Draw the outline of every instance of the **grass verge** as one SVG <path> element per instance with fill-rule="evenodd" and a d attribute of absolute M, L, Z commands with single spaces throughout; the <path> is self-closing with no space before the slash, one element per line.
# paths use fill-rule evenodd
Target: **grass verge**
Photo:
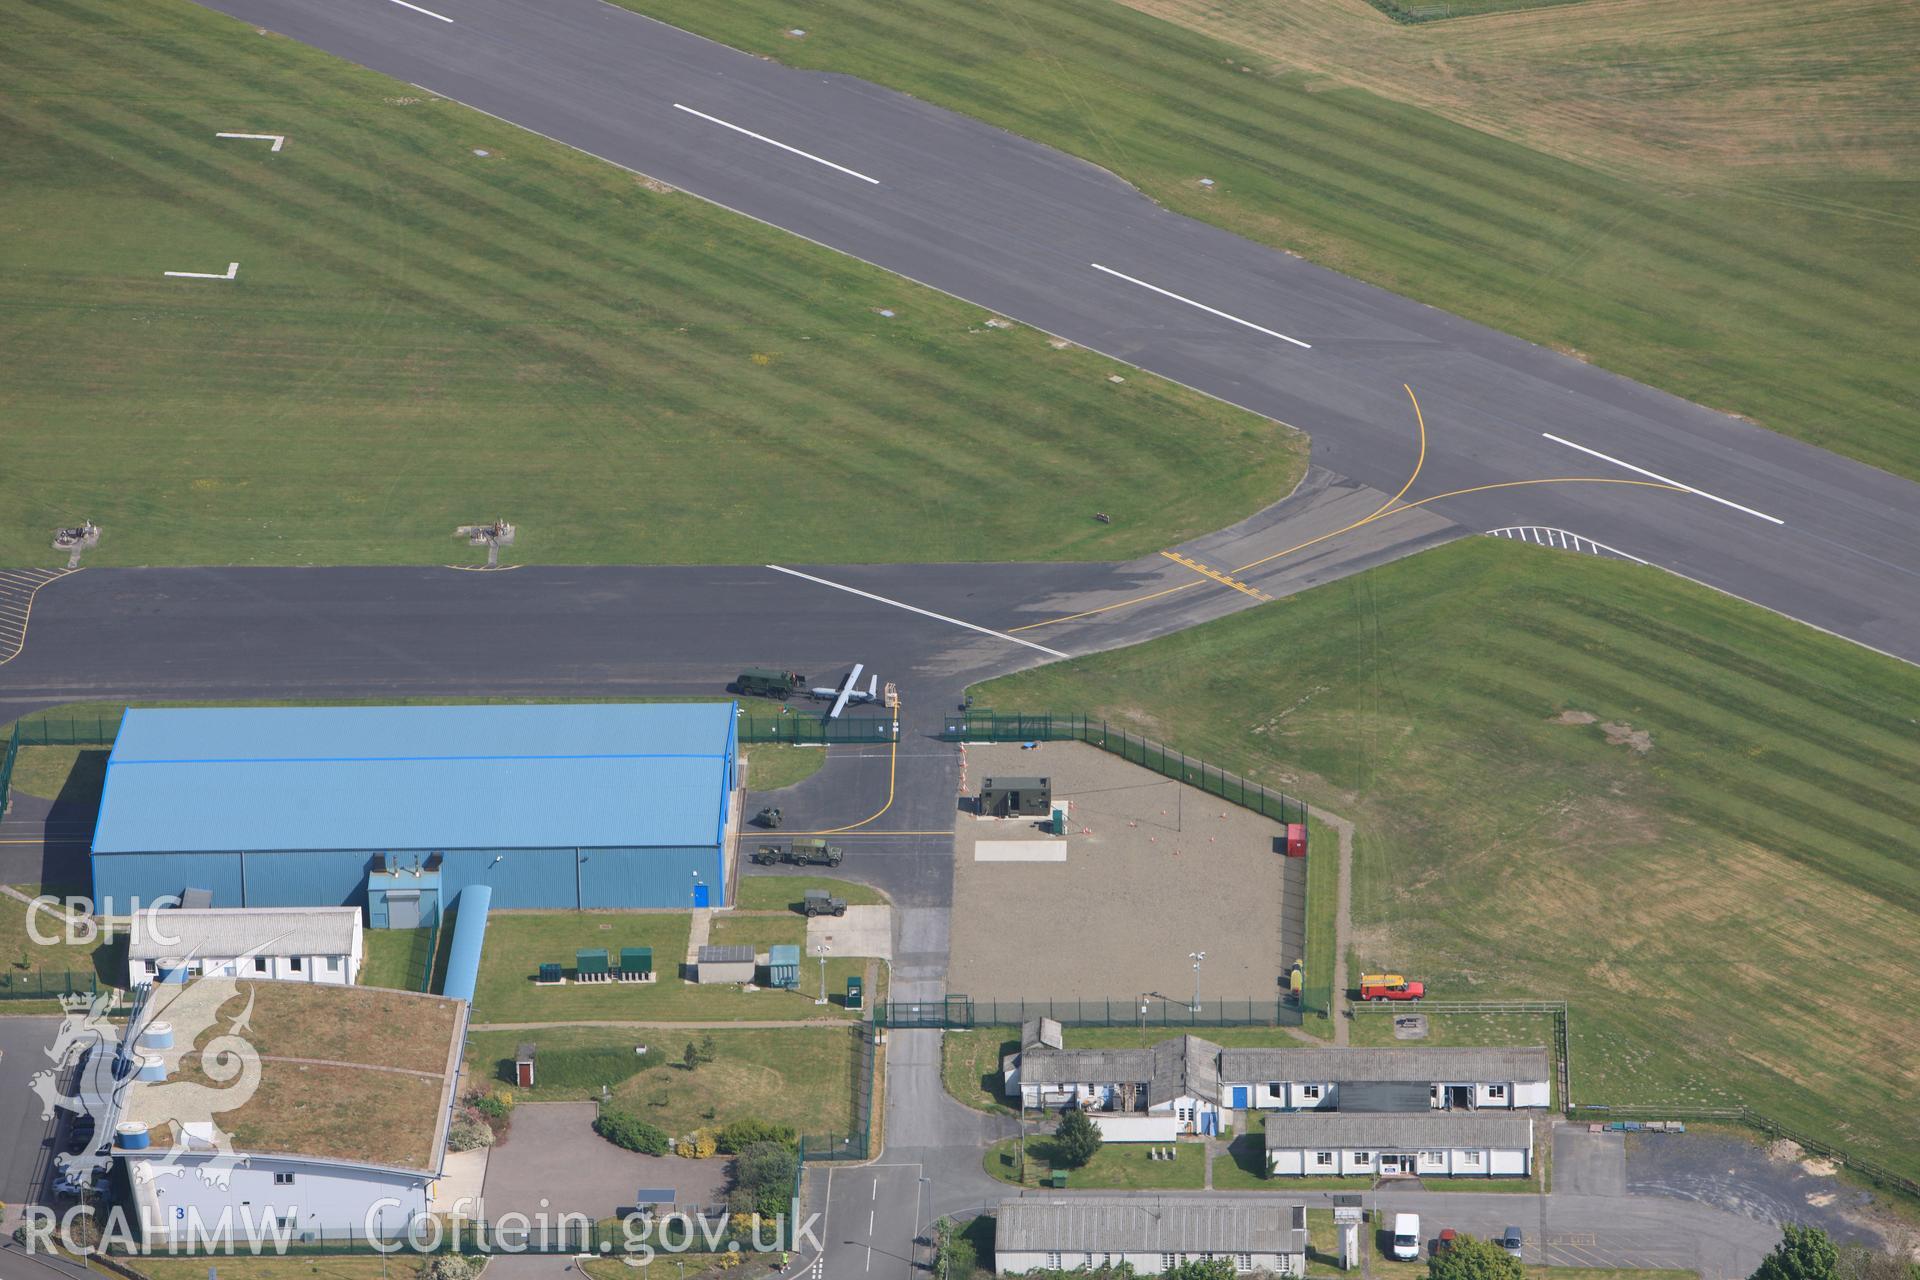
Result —
<path fill-rule="evenodd" d="M 826 877 L 804 876 L 741 875 L 737 885 L 735 906 L 741 911 L 792 910 L 803 901 L 806 890 L 819 889 L 844 899 L 851 905 L 879 905 L 888 902 L 885 895 L 868 885 Z"/>
<path fill-rule="evenodd" d="M 505 515 L 521 530 L 509 560 L 604 563 L 1129 558 L 1182 540 L 1283 497 L 1303 471 L 1304 443 L 1288 429 L 1148 376 L 1109 384 L 1112 362 L 1023 328 L 988 328 L 987 313 L 453 104 L 184 1 L 36 0 L 14 8 L 0 62 L 0 127 L 10 140 L 1 167 L 0 340 L 9 354 L 7 467 L 0 474 L 0 563 L 55 563 L 46 531 L 85 512 L 106 530 L 89 564 L 475 563 L 454 527 Z M 260 116 L 291 137 L 283 151 L 214 137 L 237 118 Z M 1011 456 L 1024 464 L 994 475 L 994 520 L 976 519 L 978 459 Z M 216 270 L 240 262 L 234 282 L 164 279 L 163 270 Z M 1075 475 L 1075 501 L 1058 501 L 1058 476 Z"/>
<path fill-rule="evenodd" d="M 804 1133 L 846 1133 L 849 1127 L 857 1048 L 853 1031 L 824 1025 L 820 1028 L 673 1030 L 567 1027 L 528 1032 L 480 1032 L 471 1036 L 466 1057 L 467 1077 L 477 1085 L 491 1083 L 510 1088 L 517 1100 L 550 1101 L 598 1099 L 598 1085 L 548 1082 L 561 1074 L 561 1061 L 570 1053 L 604 1054 L 621 1059 L 628 1074 L 610 1086 L 613 1101 L 672 1134 L 752 1117 L 789 1125 Z M 513 1053 L 526 1040 L 537 1044 L 539 1087 L 529 1090 L 510 1087 Z M 689 1072 L 681 1062 L 684 1045 L 708 1037 L 713 1041 L 715 1059 Z M 644 1043 L 647 1055 L 632 1052 Z"/>
<path fill-rule="evenodd" d="M 1802 8 L 1774 0 L 1762 20 L 1741 22 L 1740 61 L 1725 58 L 1727 23 L 1689 22 L 1676 3 L 1655 23 L 1636 5 L 1613 6 L 1615 40 L 1584 56 L 1639 77 L 1570 97 L 1563 88 L 1584 58 L 1535 58 L 1532 105 L 1557 110 L 1555 125 L 1605 146 L 1618 109 L 1689 75 L 1717 78 L 1683 116 L 1650 113 L 1668 131 L 1642 143 L 1669 162 L 1657 175 L 1603 171 L 1545 150 L 1551 130 L 1518 142 L 1493 135 L 1515 117 L 1473 113 L 1476 95 L 1497 92 L 1524 31 L 1493 47 L 1473 81 L 1460 81 L 1446 45 L 1349 6 L 1137 0 L 1133 3 L 1248 42 L 1235 44 L 1106 0 L 1028 0 L 1015 13 L 989 0 L 815 0 L 797 40 L 787 0 L 623 0 L 629 7 L 789 65 L 858 75 L 1071 152 L 1126 177 L 1165 206 L 1668 390 L 1903 474 L 1920 477 L 1920 434 L 1907 427 L 1920 376 L 1907 354 L 1919 341 L 1907 300 L 1920 292 L 1920 258 L 1911 253 L 1915 130 L 1908 118 L 1920 32 L 1894 5 L 1854 5 L 1845 22 L 1807 24 Z M 1756 155 L 1717 171 L 1674 162 L 1717 152 L 1729 137 L 1774 142 L 1789 130 L 1826 145 L 1802 148 L 1795 168 L 1774 172 Z M 1462 106 L 1467 124 L 1393 98 L 1434 82 L 1456 82 L 1442 107 Z M 1804 126 L 1767 107 L 1786 91 L 1812 121 Z M 1537 26 L 1580 23 L 1578 5 L 1535 16 Z M 1697 136 L 1680 123 L 1703 110 L 1712 123 Z M 1663 59 L 1670 41 L 1686 65 L 1678 77 Z M 1368 75 L 1383 60 L 1398 74 Z"/>
<path fill-rule="evenodd" d="M 1205 1183 L 1205 1146 L 1197 1141 L 1174 1144 L 1175 1159 L 1158 1161 L 1149 1159 L 1150 1143 L 1104 1143 L 1085 1166 L 1067 1169 L 1069 1189 L 1117 1189 L 1121 1190 L 1200 1189 Z M 1050 1136 L 1029 1135 L 1024 1182 L 1020 1176 L 1019 1138 L 1003 1140 L 988 1149 L 985 1160 L 986 1172 L 1003 1182 L 1037 1188 L 1044 1173 L 1051 1171 L 1054 1149 Z"/>
<path fill-rule="evenodd" d="M 745 745 L 742 750 L 748 765 L 749 781 L 754 792 L 774 791 L 795 785 L 816 773 L 825 762 L 827 753 L 824 748 L 767 743 Z"/>
<path fill-rule="evenodd" d="M 1920 1171 L 1920 1117 L 1900 1101 L 1920 1090 L 1920 1028 L 1895 1014 L 1905 998 L 1899 975 L 1920 966 L 1920 869 L 1908 853 L 1920 840 L 1920 680 L 1913 668 L 1651 569 L 1484 540 L 1456 544 L 1160 641 L 1011 677 L 976 689 L 976 700 L 1000 708 L 1082 710 L 1141 727 L 1189 752 L 1336 809 L 1357 822 L 1354 953 L 1359 963 L 1420 975 L 1438 998 L 1565 997 L 1572 1003 L 1574 1101 L 1675 1106 L 1745 1104 L 1913 1177 Z"/>
<path fill-rule="evenodd" d="M 415 929 L 368 929 L 363 932 L 365 951 L 359 981 L 361 985 L 415 991 L 423 991 L 428 977 L 428 969 L 432 962 L 435 932 L 431 927 Z"/>

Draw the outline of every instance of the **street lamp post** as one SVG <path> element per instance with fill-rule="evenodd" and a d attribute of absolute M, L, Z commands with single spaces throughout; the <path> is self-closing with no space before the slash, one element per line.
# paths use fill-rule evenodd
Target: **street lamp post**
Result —
<path fill-rule="evenodd" d="M 1204 951 L 1189 953 L 1189 959 L 1193 962 L 1192 966 L 1194 973 L 1194 998 L 1189 1010 L 1196 1014 L 1201 1011 L 1200 990 L 1200 976 L 1201 966 L 1207 955 Z"/>
<path fill-rule="evenodd" d="M 820 995 L 815 1003 L 819 1006 L 824 1006 L 828 1004 L 826 985 L 825 965 L 830 946 L 828 942 L 821 942 L 816 947 L 820 968 Z"/>

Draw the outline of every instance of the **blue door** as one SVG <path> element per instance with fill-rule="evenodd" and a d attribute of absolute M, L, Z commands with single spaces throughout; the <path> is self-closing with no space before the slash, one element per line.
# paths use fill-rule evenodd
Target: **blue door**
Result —
<path fill-rule="evenodd" d="M 1249 1105 L 1249 1088 L 1245 1086 L 1234 1086 L 1232 1092 L 1232 1106 L 1236 1109 L 1247 1109 Z"/>
<path fill-rule="evenodd" d="M 693 885 L 693 904 L 695 908 L 705 908 L 710 905 L 709 886 L 703 883 Z"/>

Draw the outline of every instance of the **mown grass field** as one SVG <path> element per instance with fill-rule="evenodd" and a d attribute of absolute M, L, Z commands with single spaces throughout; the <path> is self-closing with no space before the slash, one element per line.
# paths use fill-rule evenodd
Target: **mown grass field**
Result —
<path fill-rule="evenodd" d="M 988 329 L 986 313 L 390 80 L 182 1 L 27 0 L 10 8 L 0 63 L 0 342 L 7 351 L 5 468 L 0 470 L 0 564 L 54 564 L 49 531 L 87 515 L 106 531 L 89 564 L 478 562 L 454 528 L 504 515 L 520 529 L 510 562 L 1121 558 L 1169 545 L 1285 496 L 1302 470 L 1305 444 L 1290 430 L 1146 376 L 1109 384 L 1113 363 L 1024 328 Z M 979 518 L 978 459 L 1014 454 L 1024 465 L 995 471 L 992 519 Z M 263 121 L 291 138 L 282 152 L 213 135 Z M 235 282 L 163 279 L 163 270 L 220 270 L 239 260 Z M 1058 501 L 1060 476 L 1074 477 L 1074 501 Z"/>
<path fill-rule="evenodd" d="M 1920 291 L 1914 208 L 1920 27 L 1903 4 L 1852 0 L 1818 22 L 1787 0 L 1743 6 L 1737 20 L 1721 6 L 1568 5 L 1521 14 L 1401 26 L 1356 0 L 1290 6 L 1251 0 L 1134 0 L 1136 6 L 1203 28 L 1200 32 L 1108 0 L 1033 0 L 1013 8 L 987 0 L 820 0 L 807 6 L 804 40 L 785 35 L 795 18 L 786 0 L 622 0 L 645 13 L 782 62 L 861 76 L 1082 156 L 1129 179 L 1166 206 L 1673 392 L 1910 476 L 1920 476 L 1920 434 L 1912 426 L 1920 327 L 1907 300 Z M 1587 10 L 1639 12 L 1602 19 L 1611 38 L 1544 51 L 1521 39 L 1470 61 L 1472 81 L 1458 84 L 1449 37 L 1465 41 L 1489 23 L 1578 30 Z M 1717 167 L 1722 155 L 1784 161 L 1734 172 Z M 1668 162 L 1656 171 L 1637 163 L 1648 150 Z"/>
<path fill-rule="evenodd" d="M 1082 710 L 1132 724 L 1187 751 L 1332 808 L 1357 822 L 1354 959 L 1424 977 L 1436 998 L 1563 997 L 1572 1003 L 1574 1101 L 1719 1106 L 1743 1103 L 1907 1173 L 1920 1171 L 1920 1122 L 1905 1101 L 1920 1091 L 1920 1031 L 1906 1014 L 1906 976 L 1920 964 L 1920 680 L 1912 668 L 1650 569 L 1483 540 L 1459 543 L 1163 640 L 995 681 L 975 691 L 978 701 L 1006 710 Z"/>
<path fill-rule="evenodd" d="M 597 1089 L 539 1087 L 528 1091 L 510 1086 L 512 1059 L 519 1043 L 533 1041 L 541 1054 L 559 1054 L 573 1048 L 630 1050 L 644 1043 L 650 1052 L 634 1056 L 635 1072 L 611 1091 L 617 1103 L 673 1134 L 750 1117 L 793 1126 L 802 1133 L 846 1133 L 851 1120 L 856 1048 L 852 1031 L 828 1026 L 817 1028 L 713 1030 L 569 1027 L 513 1032 L 482 1032 L 471 1035 L 466 1060 L 468 1078 L 478 1085 L 495 1084 L 526 1101 L 588 1100 L 600 1096 Z M 681 1062 L 684 1045 L 712 1036 L 715 1059 L 689 1072 Z"/>
<path fill-rule="evenodd" d="M 414 1280 L 432 1259 L 399 1252 L 393 1255 L 331 1256 L 291 1255 L 285 1257 L 240 1255 L 219 1257 L 212 1267 L 206 1257 L 161 1257 L 125 1259 L 137 1272 L 151 1280 L 205 1280 L 213 1271 L 227 1280 Z"/>

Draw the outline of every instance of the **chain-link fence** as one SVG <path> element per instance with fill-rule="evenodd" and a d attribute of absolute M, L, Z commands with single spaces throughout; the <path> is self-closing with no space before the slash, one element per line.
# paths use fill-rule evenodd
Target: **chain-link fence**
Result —
<path fill-rule="evenodd" d="M 846 715 L 833 719 L 807 714 L 763 716 L 742 714 L 737 719 L 737 737 L 741 744 L 770 743 L 825 745 L 845 743 L 892 743 L 897 735 L 896 721 L 890 716 Z"/>
<path fill-rule="evenodd" d="M 875 1028 L 863 1022 L 850 1029 L 853 1040 L 852 1105 L 848 1134 L 842 1135 L 803 1135 L 800 1140 L 801 1161 L 858 1161 L 867 1159 L 871 1153 L 874 1104 L 878 1084 Z"/>
<path fill-rule="evenodd" d="M 1035 1017 L 1047 1017 L 1067 1026 L 1187 1030 L 1227 1027 L 1287 1027 L 1301 1025 L 1301 1010 L 1282 997 L 1271 999 L 1201 997 L 1198 1003 L 1188 1003 L 1149 993 L 1145 997 L 1092 999 L 979 1000 L 959 995 L 929 1002 L 890 1001 L 876 1009 L 876 1020 L 885 1027 L 962 1029 L 978 1026 L 1017 1026 Z"/>
<path fill-rule="evenodd" d="M 99 989 L 98 975 L 91 971 L 25 971 L 10 969 L 0 975 L 0 1000 L 52 1000 L 71 995 L 95 995 Z"/>
<path fill-rule="evenodd" d="M 1083 715 L 1043 713 L 998 713 L 987 710 L 970 710 L 946 716 L 942 736 L 953 741 L 998 742 L 1056 740 L 1080 741 L 1122 757 L 1135 764 L 1282 823 L 1307 823 L 1309 807 L 1303 802 L 1144 737 Z"/>
<path fill-rule="evenodd" d="M 5 813 L 10 796 L 10 785 L 19 750 L 24 747 L 47 746 L 111 746 L 118 731 L 120 716 L 114 714 L 107 716 L 53 719 L 40 718 L 18 721 L 8 731 L 4 748 L 0 750 L 0 815 Z"/>

